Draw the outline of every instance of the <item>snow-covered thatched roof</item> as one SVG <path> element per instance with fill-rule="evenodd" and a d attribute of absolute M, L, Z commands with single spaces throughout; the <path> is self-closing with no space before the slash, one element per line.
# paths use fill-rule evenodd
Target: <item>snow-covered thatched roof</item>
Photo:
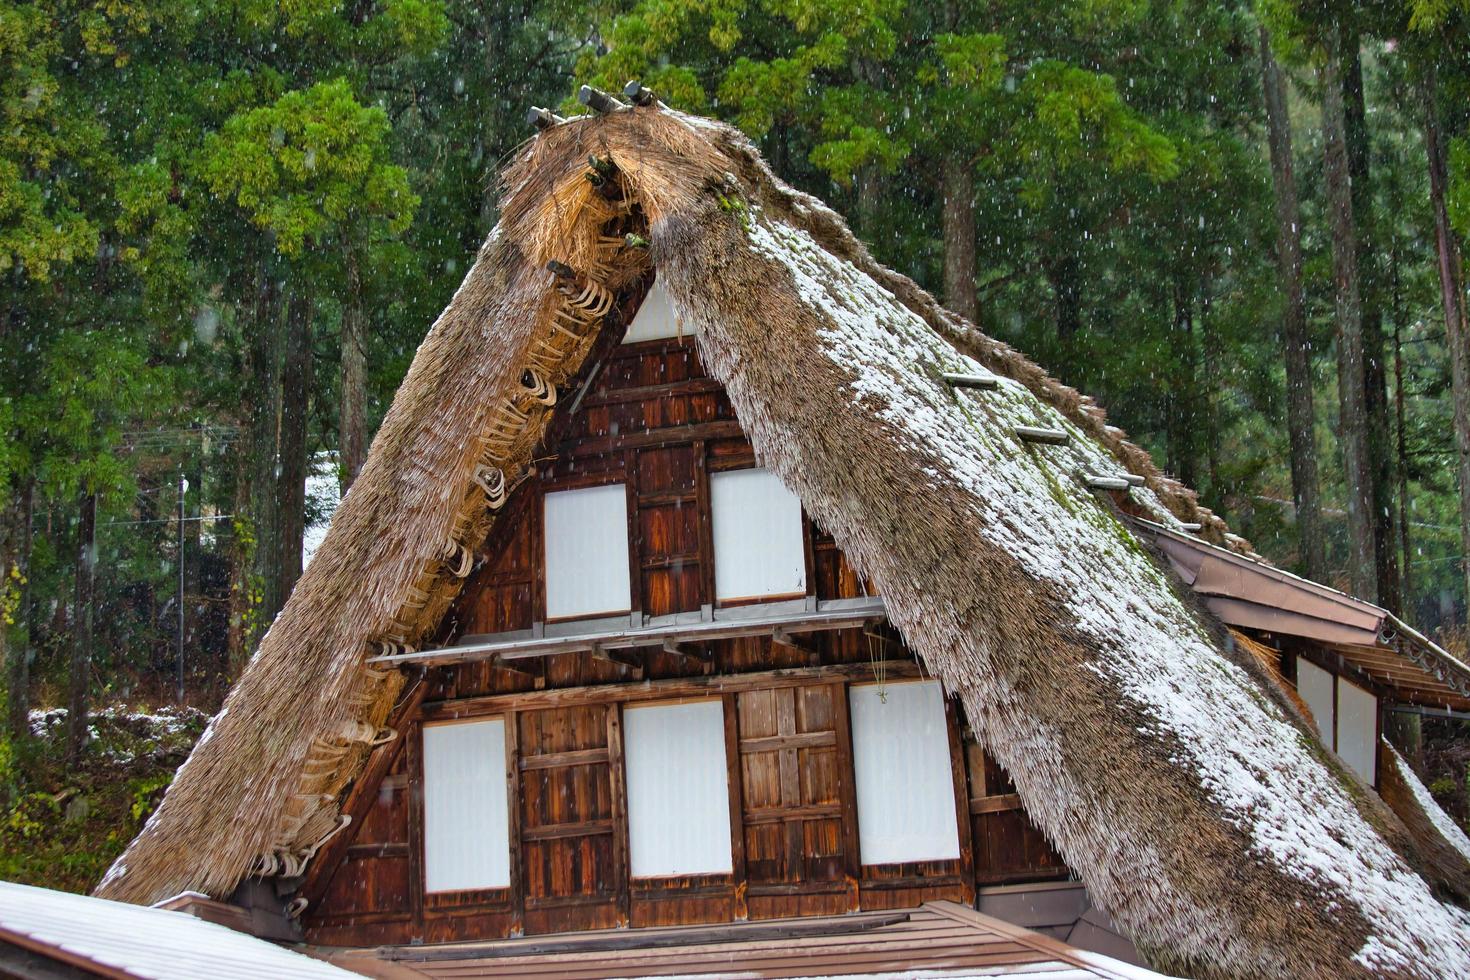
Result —
<path fill-rule="evenodd" d="M 1128 506 L 1162 525 L 1198 524 L 1211 541 L 1244 547 L 1081 396 L 945 310 L 911 281 L 876 264 L 833 211 L 779 182 L 735 129 L 652 106 L 579 118 L 549 128 L 518 153 L 506 171 L 501 223 L 420 350 L 359 478 L 301 583 L 160 809 L 102 885 L 102 893 L 141 902 L 190 887 L 221 895 L 251 871 L 293 871 L 337 821 L 337 804 L 402 683 L 365 663 L 384 643 L 415 645 L 438 626 L 509 482 L 522 473 L 551 415 L 548 391 L 574 375 L 602 327 L 626 322 L 647 285 L 650 262 L 713 375 L 722 382 L 755 449 L 880 592 L 908 644 L 960 699 L 979 736 L 1012 776 L 1028 812 L 1155 967 L 1207 977 L 1470 973 L 1470 938 L 1462 913 L 1438 900 L 1399 821 L 1322 747 L 1296 709 L 1121 520 L 1114 497 L 1089 487 L 1089 477 L 1144 476 Z M 965 391 L 944 381 L 945 373 L 998 376 L 995 388 Z M 1021 428 L 1063 431 L 1063 445 L 1022 439 Z"/>

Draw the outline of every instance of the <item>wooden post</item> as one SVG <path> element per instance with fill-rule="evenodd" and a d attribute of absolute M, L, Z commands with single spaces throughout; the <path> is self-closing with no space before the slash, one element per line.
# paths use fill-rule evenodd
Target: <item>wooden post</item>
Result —
<path fill-rule="evenodd" d="M 724 694 L 721 699 L 724 711 L 724 728 L 727 765 L 730 821 L 734 919 L 744 921 L 748 919 L 747 891 L 748 885 L 746 869 L 743 794 L 737 699 L 736 694 Z"/>
<path fill-rule="evenodd" d="M 521 841 L 521 828 L 523 821 L 520 787 L 520 762 L 517 712 L 507 711 L 504 715 L 506 756 L 505 761 L 507 783 L 508 811 L 509 874 L 510 884 L 509 892 L 511 916 L 510 937 L 518 937 L 524 934 L 526 880 Z"/>
<path fill-rule="evenodd" d="M 622 727 L 622 703 L 614 702 L 608 705 L 606 716 L 606 736 L 609 767 L 610 800 L 613 826 L 613 867 L 616 878 L 615 887 L 618 928 L 628 928 L 631 919 L 630 898 L 631 864 L 625 770 L 624 765 Z"/>
<path fill-rule="evenodd" d="M 842 807 L 842 829 L 844 844 L 844 872 L 848 889 L 848 912 L 857 912 L 861 905 L 860 883 L 862 871 L 856 809 L 855 774 L 851 733 L 850 709 L 846 682 L 830 684 L 839 767 L 840 795 Z"/>
<path fill-rule="evenodd" d="M 961 874 L 964 889 L 963 902 L 968 905 L 974 901 L 975 877 L 974 854 L 968 789 L 963 745 L 955 697 L 945 697 L 945 708 L 960 850 Z"/>

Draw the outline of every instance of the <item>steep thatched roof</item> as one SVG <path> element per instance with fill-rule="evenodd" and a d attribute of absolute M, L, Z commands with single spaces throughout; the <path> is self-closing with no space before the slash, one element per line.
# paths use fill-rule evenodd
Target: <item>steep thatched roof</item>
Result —
<path fill-rule="evenodd" d="M 777 181 L 740 133 L 714 122 L 658 109 L 627 109 L 556 125 L 528 144 L 506 169 L 502 221 L 420 350 L 357 482 L 297 590 L 152 820 L 105 880 L 100 893 L 141 902 L 190 887 L 222 894 L 253 869 L 294 871 L 336 822 L 335 801 L 389 711 L 400 682 L 364 669 L 377 643 L 418 643 L 443 613 L 510 480 L 517 478 L 546 423 L 548 390 L 574 372 L 623 288 L 645 276 L 648 257 L 759 453 L 877 587 L 907 642 L 962 700 L 975 729 L 1012 776 L 1028 810 L 1096 897 L 1158 967 L 1211 976 L 1470 973 L 1470 939 L 1460 914 L 1435 899 L 1399 822 L 1318 743 L 1248 654 L 1235 650 L 1084 478 L 1136 472 L 1148 479 L 1132 496 L 1153 521 L 1200 523 L 1211 540 L 1245 549 L 1077 393 L 943 309 L 911 281 L 878 266 L 833 211 Z M 991 391 L 957 393 L 940 375 L 992 372 L 1002 379 Z M 1062 447 L 1018 441 L 1015 426 L 1060 428 L 1072 436 Z M 587 179 L 589 155 L 612 164 L 602 189 Z M 622 231 L 647 235 L 652 249 L 623 248 Z M 546 272 L 553 259 L 578 271 L 580 279 Z"/>

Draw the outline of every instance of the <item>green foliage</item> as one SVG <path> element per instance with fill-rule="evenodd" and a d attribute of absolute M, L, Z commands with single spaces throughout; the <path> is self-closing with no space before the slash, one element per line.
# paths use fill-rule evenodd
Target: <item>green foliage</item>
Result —
<path fill-rule="evenodd" d="M 406 169 L 388 162 L 389 120 L 380 108 L 359 106 L 345 80 L 335 80 L 284 94 L 272 104 L 230 117 L 220 132 L 206 141 L 199 170 L 213 192 L 233 198 L 257 226 L 272 233 L 282 254 L 294 257 L 336 228 L 379 217 L 393 235 L 405 230 L 419 199 L 410 191 Z"/>

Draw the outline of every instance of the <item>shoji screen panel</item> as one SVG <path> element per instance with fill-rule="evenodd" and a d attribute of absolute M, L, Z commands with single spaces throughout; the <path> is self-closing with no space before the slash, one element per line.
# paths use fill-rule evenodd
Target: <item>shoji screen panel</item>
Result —
<path fill-rule="evenodd" d="M 1330 747 L 1334 747 L 1335 722 L 1333 684 L 1333 674 L 1298 656 L 1296 663 L 1298 693 L 1309 708 L 1323 741 Z"/>
<path fill-rule="evenodd" d="M 717 699 L 672 704 L 659 704 L 626 708 L 623 717 L 626 765 L 631 874 L 636 878 L 731 872 L 732 868 L 730 815 L 723 703 Z"/>
<path fill-rule="evenodd" d="M 483 889 L 505 887 L 510 885 L 504 723 L 500 718 L 481 721 L 427 725 L 423 729 L 425 888 L 430 892 Z"/>
<path fill-rule="evenodd" d="M 1371 786 L 1376 782 L 1376 762 L 1378 735 L 1378 700 L 1373 694 L 1339 677 L 1337 683 L 1336 746 L 1341 758 Z"/>
<path fill-rule="evenodd" d="M 723 601 L 803 594 L 806 590 L 805 550 L 800 501 L 770 472 L 764 469 L 743 469 L 712 474 L 710 481 L 716 598 Z"/>
<path fill-rule="evenodd" d="M 618 484 L 548 493 L 545 498 L 545 546 L 546 614 L 549 620 L 627 612 L 631 607 L 627 504 L 625 484 Z"/>
<path fill-rule="evenodd" d="M 938 681 L 921 681 L 883 685 L 853 685 L 849 692 L 861 862 L 866 865 L 955 859 L 960 857 L 954 781 L 943 696 Z"/>

